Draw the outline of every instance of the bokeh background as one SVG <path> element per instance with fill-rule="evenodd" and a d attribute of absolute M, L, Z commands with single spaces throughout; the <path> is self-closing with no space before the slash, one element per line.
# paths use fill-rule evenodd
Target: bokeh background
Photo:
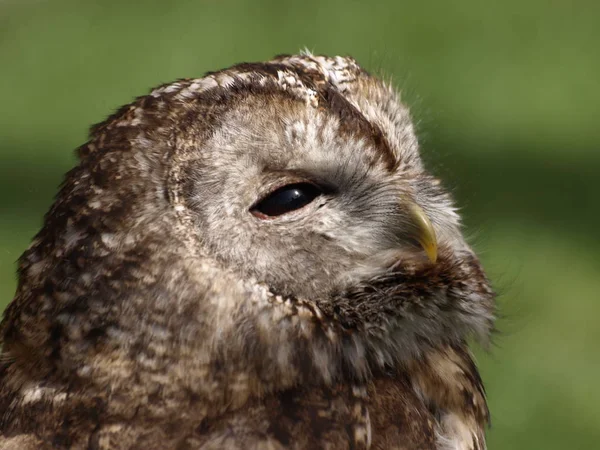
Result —
<path fill-rule="evenodd" d="M 72 150 L 85 141 L 88 127 L 154 85 L 181 77 L 192 77 L 242 61 L 260 60 L 306 48 L 318 53 L 352 55 L 371 71 L 392 77 L 413 110 L 428 167 L 444 179 L 461 205 L 467 232 L 499 290 L 502 316 L 492 352 L 477 352 L 487 386 L 493 421 L 488 443 L 491 449 L 555 449 L 598 448 L 600 437 L 600 223 L 598 178 L 600 174 L 600 2 L 571 0 L 357 1 L 183 0 L 179 1 L 39 0 L 0 0 L 0 310 L 11 300 L 15 287 L 15 262 L 35 234 L 63 175 L 75 162 Z"/>

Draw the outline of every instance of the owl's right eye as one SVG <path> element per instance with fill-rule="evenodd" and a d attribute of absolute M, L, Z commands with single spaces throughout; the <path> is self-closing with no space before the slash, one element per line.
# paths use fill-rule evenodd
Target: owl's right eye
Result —
<path fill-rule="evenodd" d="M 265 197 L 252 207 L 250 211 L 259 218 L 274 217 L 297 210 L 309 204 L 317 197 L 322 194 L 321 190 L 313 184 L 305 182 L 286 185 L 276 190 Z"/>

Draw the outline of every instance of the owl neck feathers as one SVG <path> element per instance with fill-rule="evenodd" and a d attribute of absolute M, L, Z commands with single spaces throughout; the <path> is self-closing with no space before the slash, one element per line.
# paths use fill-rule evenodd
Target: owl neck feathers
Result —
<path fill-rule="evenodd" d="M 407 364 L 433 350 L 449 345 L 461 345 L 470 337 L 474 337 L 485 346 L 493 329 L 494 317 L 494 295 L 475 255 L 469 249 L 459 252 L 442 249 L 437 265 L 409 260 L 398 262 L 391 268 L 374 277 L 339 290 L 324 300 L 302 300 L 276 295 L 269 291 L 268 300 L 273 309 L 273 315 L 288 322 L 290 327 L 299 334 L 290 341 L 298 343 L 306 339 L 311 346 L 310 353 L 320 357 L 311 359 L 330 363 L 314 369 L 326 382 L 349 372 L 353 379 L 368 378 L 372 373 Z M 272 343 L 290 339 L 284 326 L 285 336 L 278 336 L 279 327 L 259 331 L 272 335 Z M 281 311 L 287 311 L 282 317 Z"/>
<path fill-rule="evenodd" d="M 366 386 L 399 376 L 406 378 L 439 420 L 436 428 L 442 442 L 450 436 L 479 443 L 487 414 L 481 383 L 464 341 L 471 334 L 485 340 L 493 327 L 493 294 L 473 253 L 441 251 L 437 265 L 401 263 L 370 279 L 339 290 L 327 299 L 305 300 L 275 294 L 268 286 L 241 278 L 209 260 L 189 259 L 175 240 L 161 252 L 127 252 L 127 261 L 104 256 L 90 259 L 102 290 L 92 290 L 86 277 L 71 279 L 71 293 L 81 287 L 87 296 L 69 298 L 57 290 L 55 312 L 42 308 L 45 292 L 33 287 L 20 293 L 19 302 L 41 307 L 28 309 L 28 328 L 19 324 L 26 317 L 14 310 L 9 311 L 6 326 L 12 373 L 18 373 L 4 389 L 13 389 L 27 411 L 32 401 L 52 404 L 57 418 L 61 407 L 93 397 L 102 404 L 103 415 L 151 414 L 157 417 L 217 417 L 251 402 L 299 386 L 331 386 L 340 383 L 353 383 Z M 108 284 L 100 275 L 123 267 L 118 287 Z M 78 264 L 78 260 L 65 258 L 54 270 L 69 272 L 68 264 Z M 152 411 L 144 412 L 152 404 Z"/>
<path fill-rule="evenodd" d="M 310 351 L 304 355 L 314 365 L 313 369 L 326 384 L 333 384 L 341 377 L 369 387 L 369 402 L 373 405 L 371 423 L 380 437 L 397 424 L 393 420 L 386 425 L 387 415 L 380 412 L 391 409 L 403 410 L 406 394 L 388 395 L 388 389 L 397 390 L 398 379 L 407 379 L 412 389 L 431 413 L 437 449 L 485 450 L 485 428 L 490 421 L 483 384 L 466 343 L 467 337 L 475 337 L 486 346 L 493 328 L 494 295 L 475 255 L 467 249 L 462 253 L 442 252 L 438 265 L 403 263 L 375 278 L 341 292 L 324 302 L 306 302 L 274 296 L 273 307 L 278 308 L 293 304 L 298 308 L 297 314 L 304 317 L 303 331 L 310 330 Z"/>

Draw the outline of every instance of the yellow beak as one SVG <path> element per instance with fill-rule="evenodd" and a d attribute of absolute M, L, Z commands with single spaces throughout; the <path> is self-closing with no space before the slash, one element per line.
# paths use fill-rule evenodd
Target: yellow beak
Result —
<path fill-rule="evenodd" d="M 437 259 L 437 241 L 434 229 L 431 222 L 424 212 L 421 207 L 413 203 L 410 203 L 409 208 L 410 216 L 415 227 L 414 233 L 415 233 L 414 237 L 419 243 L 432 263 L 435 263 Z"/>

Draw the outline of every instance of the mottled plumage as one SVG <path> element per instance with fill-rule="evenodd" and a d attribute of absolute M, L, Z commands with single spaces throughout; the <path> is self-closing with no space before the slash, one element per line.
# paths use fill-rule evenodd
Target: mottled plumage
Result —
<path fill-rule="evenodd" d="M 186 79 L 162 86 L 126 106 L 91 130 L 90 140 L 77 151 L 81 162 L 68 174 L 42 228 L 20 260 L 18 289 L 1 325 L 3 352 L 0 361 L 0 449 L 333 449 L 485 449 L 484 429 L 489 417 L 481 381 L 465 341 L 472 336 L 485 341 L 493 327 L 494 296 L 478 260 L 461 235 L 458 216 L 446 191 L 423 167 L 409 114 L 392 88 L 364 71 L 350 58 L 303 55 L 278 57 L 267 63 L 243 64 L 196 79 Z M 307 204 L 281 215 L 263 214 L 261 201 L 284 185 L 316 192 Z"/>

